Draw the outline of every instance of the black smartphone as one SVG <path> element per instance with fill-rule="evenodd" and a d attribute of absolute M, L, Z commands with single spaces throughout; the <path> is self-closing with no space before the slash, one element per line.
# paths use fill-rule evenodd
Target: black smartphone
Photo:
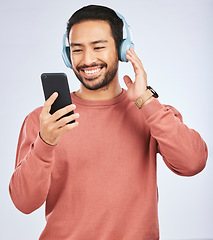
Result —
<path fill-rule="evenodd" d="M 43 88 L 45 99 L 46 100 L 55 92 L 59 93 L 58 94 L 58 96 L 54 103 L 53 103 L 51 107 L 50 114 L 52 114 L 56 112 L 58 110 L 68 105 L 72 104 L 71 95 L 69 88 L 67 77 L 65 73 L 42 73 L 41 78 Z M 74 113 L 74 111 L 72 111 L 67 114 L 62 117 L 68 116 Z M 76 121 L 74 120 L 70 122 L 68 123 L 72 123 Z"/>

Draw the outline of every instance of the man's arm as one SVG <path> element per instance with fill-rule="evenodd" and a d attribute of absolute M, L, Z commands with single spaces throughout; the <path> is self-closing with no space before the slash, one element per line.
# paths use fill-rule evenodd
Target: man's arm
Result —
<path fill-rule="evenodd" d="M 37 124 L 35 124 L 34 119 L 33 113 L 30 113 L 25 120 L 22 126 L 19 138 L 17 149 L 16 159 L 15 170 L 12 176 L 9 187 L 10 196 L 13 201 L 14 205 L 22 212 L 27 214 L 32 212 L 38 208 L 45 202 L 47 194 L 49 189 L 51 172 L 54 162 L 54 147 L 46 144 L 40 138 Z"/>
<path fill-rule="evenodd" d="M 138 109 L 138 111 L 142 111 L 150 128 L 151 136 L 158 142 L 158 149 L 168 167 L 177 174 L 188 176 L 193 175 L 201 171 L 205 166 L 208 153 L 206 144 L 200 136 L 195 130 L 190 129 L 182 122 L 182 118 L 179 112 L 173 108 L 168 106 L 163 106 L 158 100 L 153 97 L 151 97 L 143 104 L 142 109 Z M 147 75 L 140 60 L 132 48 L 131 50 L 127 50 L 127 58 L 132 64 L 135 74 L 135 81 L 133 82 L 129 76 L 124 76 L 124 81 L 128 89 L 127 90 L 128 97 L 135 102 L 138 98 L 144 94 L 147 88 Z"/>
<path fill-rule="evenodd" d="M 73 114 L 69 117 L 65 117 L 59 120 L 59 118 L 75 108 L 75 104 L 64 108 L 51 115 L 49 113 L 50 108 L 57 96 L 51 96 L 45 103 L 44 107 L 42 109 L 37 109 L 26 117 L 21 129 L 18 142 L 16 159 L 15 170 L 12 176 L 9 186 L 9 190 L 11 198 L 18 209 L 24 213 L 30 213 L 37 209 L 45 202 L 51 182 L 51 174 L 54 164 L 54 155 L 55 147 L 63 133 L 70 130 L 78 125 L 78 123 L 66 124 L 71 121 L 78 118 L 78 114 Z M 42 134 L 42 139 L 41 136 L 40 131 Z M 39 114 L 40 116 L 40 122 L 39 119 Z"/>
<path fill-rule="evenodd" d="M 155 99 L 141 109 L 146 119 L 146 121 L 150 128 L 151 136 L 157 141 L 158 145 L 158 149 L 159 153 L 163 156 L 164 161 L 169 168 L 174 172 L 179 175 L 186 176 L 192 176 L 202 171 L 206 164 L 208 153 L 206 144 L 201 137 L 198 132 L 194 130 L 187 127 L 182 121 L 182 117 L 178 111 L 174 108 L 170 106 L 165 106 L 161 104 L 157 99 Z"/>

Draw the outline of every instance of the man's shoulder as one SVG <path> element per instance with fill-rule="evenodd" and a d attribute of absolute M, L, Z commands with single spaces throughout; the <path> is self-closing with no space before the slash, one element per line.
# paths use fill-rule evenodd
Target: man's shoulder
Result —
<path fill-rule="evenodd" d="M 27 115 L 26 119 L 28 119 L 28 121 L 33 121 L 35 123 L 39 123 L 39 117 L 41 113 L 43 107 L 38 107 L 32 111 Z"/>
<path fill-rule="evenodd" d="M 32 114 L 32 116 L 39 117 L 43 108 L 43 106 L 42 108 L 41 106 L 36 108 L 31 112 L 29 113 L 30 117 Z"/>

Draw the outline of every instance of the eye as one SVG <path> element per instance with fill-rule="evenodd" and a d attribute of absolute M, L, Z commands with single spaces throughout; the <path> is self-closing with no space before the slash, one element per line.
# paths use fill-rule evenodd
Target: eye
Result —
<path fill-rule="evenodd" d="M 99 46 L 101 47 L 94 47 L 94 50 L 100 50 L 106 48 L 103 46 Z"/>
<path fill-rule="evenodd" d="M 73 52 L 71 53 L 79 53 L 83 50 L 81 49 L 75 49 L 71 51 Z"/>

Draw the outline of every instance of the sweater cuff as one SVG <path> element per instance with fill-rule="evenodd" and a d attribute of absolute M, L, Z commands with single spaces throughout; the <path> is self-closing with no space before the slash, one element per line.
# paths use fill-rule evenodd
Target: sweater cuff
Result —
<path fill-rule="evenodd" d="M 39 134 L 38 135 L 33 145 L 32 146 L 33 150 L 34 148 L 34 154 L 41 160 L 45 162 L 52 162 L 53 160 L 54 155 L 54 151 L 56 146 L 53 146 L 49 145 L 42 140 Z"/>
<path fill-rule="evenodd" d="M 142 110 L 143 114 L 145 117 L 147 119 L 153 115 L 155 113 L 163 108 L 163 106 L 159 101 L 158 99 L 153 99 L 152 101 L 147 104 L 143 107 L 142 106 L 141 112 Z"/>

